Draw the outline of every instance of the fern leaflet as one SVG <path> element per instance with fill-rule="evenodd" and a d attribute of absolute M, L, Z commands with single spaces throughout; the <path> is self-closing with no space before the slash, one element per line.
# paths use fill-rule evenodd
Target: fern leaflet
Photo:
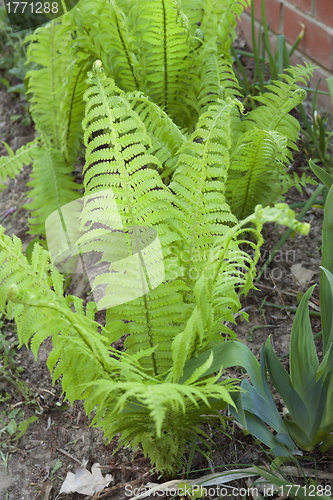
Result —
<path fill-rule="evenodd" d="M 29 165 L 33 160 L 32 156 L 34 151 L 41 145 L 38 138 L 32 142 L 25 145 L 20 148 L 14 153 L 10 147 L 4 142 L 3 143 L 8 153 L 8 156 L 2 156 L 0 159 L 0 191 L 8 186 L 4 184 L 8 177 L 14 179 L 16 175 L 20 172 L 25 165 Z"/>

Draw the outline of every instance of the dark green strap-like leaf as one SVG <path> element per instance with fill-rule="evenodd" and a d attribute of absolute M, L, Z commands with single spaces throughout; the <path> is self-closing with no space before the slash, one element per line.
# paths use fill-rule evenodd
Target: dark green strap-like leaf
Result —
<path fill-rule="evenodd" d="M 266 396 L 266 398 L 269 404 L 274 416 L 274 424 L 272 426 L 278 433 L 276 437 L 278 441 L 283 443 L 291 449 L 293 449 L 294 445 L 287 432 L 284 422 L 281 426 L 280 420 L 282 420 L 278 411 L 271 392 L 267 383 L 266 376 L 266 369 L 264 351 L 264 346 L 263 344 L 261 350 L 260 363 L 260 368 L 262 381 Z M 276 426 L 276 422 L 278 422 L 280 426 Z"/>
<path fill-rule="evenodd" d="M 333 276 L 331 272 L 325 267 L 321 266 L 320 289 L 320 299 L 323 335 L 323 340 L 324 350 L 325 354 L 329 348 L 330 349 L 333 339 L 333 323 L 332 312 L 333 290 Z M 324 252 L 324 235 L 323 236 L 323 240 L 322 261 L 326 261 L 328 262 L 332 260 L 333 265 L 333 258 L 329 255 L 328 249 L 326 249 L 326 245 L 328 242 L 325 237 L 325 255 Z M 324 321 L 325 323 L 325 331 L 324 328 Z M 323 286 L 324 292 L 322 289 Z M 326 290 L 326 294 L 324 294 Z M 325 218 L 324 223 L 325 225 Z M 324 337 L 325 332 L 325 339 Z"/>
<path fill-rule="evenodd" d="M 309 164 L 312 170 L 315 174 L 320 180 L 329 190 L 332 185 L 333 183 L 333 177 L 329 174 L 323 169 L 318 166 L 310 160 L 309 159 Z"/>
<path fill-rule="evenodd" d="M 311 412 L 311 410 L 308 404 L 312 396 L 312 391 L 316 381 L 316 375 L 319 365 L 316 349 L 314 342 L 310 320 L 308 302 L 312 294 L 315 284 L 304 295 L 298 307 L 292 327 L 290 347 L 290 377 L 293 388 L 297 391 Z"/>
<path fill-rule="evenodd" d="M 186 362 L 184 367 L 183 376 L 179 379 L 178 383 L 182 384 L 191 376 L 194 371 L 204 363 L 209 357 L 212 351 L 214 356 L 212 364 L 203 376 L 206 376 L 212 373 L 217 372 L 223 367 L 223 369 L 234 366 L 241 366 L 246 370 L 250 377 L 253 384 L 260 395 L 264 398 L 266 398 L 265 392 L 262 383 L 259 364 L 255 357 L 247 346 L 237 341 L 229 341 L 215 347 L 211 350 L 204 352 L 198 356 Z"/>
<path fill-rule="evenodd" d="M 320 305 L 322 325 L 323 351 L 326 352 L 329 347 L 331 339 L 333 318 L 332 299 L 332 290 L 327 273 L 323 269 L 320 278 Z M 325 203 L 324 218 L 322 234 L 322 266 L 331 273 L 333 273 L 333 254 L 332 250 L 333 232 L 333 192 L 331 188 L 330 190 Z"/>
<path fill-rule="evenodd" d="M 297 425 L 297 423 L 296 422 L 288 419 L 285 420 L 287 427 L 290 434 L 293 438 L 300 446 L 303 449 L 308 451 L 312 449 L 312 446 L 310 438 L 308 433 L 302 425 L 303 424 Z M 309 428 L 306 429 L 309 431 Z"/>
<path fill-rule="evenodd" d="M 277 440 L 262 420 L 251 412 L 244 411 L 238 403 L 237 408 L 243 413 L 246 425 L 242 426 L 254 436 L 271 449 L 275 456 L 289 456 L 288 452 Z M 240 421 L 239 414 L 233 407 L 229 407 L 232 414 Z"/>
<path fill-rule="evenodd" d="M 279 360 L 272 347 L 269 339 L 266 340 L 264 354 L 265 352 L 265 359 L 271 380 L 277 391 L 283 399 L 290 413 L 291 417 L 301 428 L 310 432 L 311 426 L 311 421 L 308 410 L 302 399 L 298 393 L 293 387 L 289 375 Z"/>
<path fill-rule="evenodd" d="M 313 418 L 312 428 L 309 437 L 313 442 L 313 447 L 320 443 L 323 439 L 321 432 L 322 430 L 321 425 L 325 412 L 325 408 L 327 403 L 327 399 L 328 391 L 331 380 L 331 371 L 323 383 L 322 379 L 319 380 L 314 388 L 313 393 L 313 397 L 318 401 L 311 401 L 310 411 Z"/>
<path fill-rule="evenodd" d="M 287 430 L 283 421 L 275 405 L 272 407 L 269 402 L 261 397 L 247 379 L 242 382 L 241 387 L 245 392 L 241 392 L 242 401 L 242 405 L 245 411 L 255 415 L 279 433 L 283 434 L 287 434 Z M 293 442 L 289 439 L 288 446 L 294 448 Z"/>

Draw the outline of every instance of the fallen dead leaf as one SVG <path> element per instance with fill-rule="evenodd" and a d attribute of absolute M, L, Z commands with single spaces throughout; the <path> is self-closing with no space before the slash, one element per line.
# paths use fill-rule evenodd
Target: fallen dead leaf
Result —
<path fill-rule="evenodd" d="M 59 495 L 62 493 L 71 493 L 76 492 L 82 494 L 89 495 L 93 495 L 98 492 L 102 491 L 113 479 L 112 475 L 108 474 L 104 477 L 102 475 L 98 463 L 94 463 L 91 468 L 91 472 L 81 466 L 75 469 L 74 473 L 70 472 L 67 473 L 67 477 L 62 485 Z"/>
<path fill-rule="evenodd" d="M 302 265 L 303 264 L 299 263 L 297 264 L 293 264 L 291 267 L 291 271 L 293 276 L 301 287 L 306 287 L 310 282 L 315 272 L 302 266 Z"/>

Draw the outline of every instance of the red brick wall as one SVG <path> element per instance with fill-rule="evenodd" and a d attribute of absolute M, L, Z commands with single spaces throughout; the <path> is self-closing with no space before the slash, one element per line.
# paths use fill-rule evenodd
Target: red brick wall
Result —
<path fill-rule="evenodd" d="M 295 41 L 301 30 L 303 25 L 305 29 L 304 36 L 292 58 L 292 63 L 312 62 L 318 67 L 311 82 L 311 87 L 315 87 L 321 77 L 320 89 L 327 91 L 325 79 L 333 75 L 333 0 L 265 0 L 266 20 L 270 27 L 271 33 L 271 43 L 276 47 L 276 34 L 284 34 L 289 46 Z M 249 8 L 243 13 L 240 25 L 251 48 L 251 9 Z M 320 105 L 332 111 L 331 98 L 320 95 L 317 100 Z M 261 0 L 253 0 L 256 19 L 261 21 Z"/>

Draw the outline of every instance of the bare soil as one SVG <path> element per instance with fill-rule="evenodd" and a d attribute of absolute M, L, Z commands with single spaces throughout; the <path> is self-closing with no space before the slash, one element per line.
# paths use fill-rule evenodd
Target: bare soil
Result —
<path fill-rule="evenodd" d="M 90 427 L 90 421 L 84 411 L 82 402 L 76 402 L 72 408 L 63 398 L 60 384 L 53 384 L 45 362 L 52 346 L 50 340 L 43 343 L 37 359 L 23 346 L 16 356 L 17 365 L 25 369 L 20 377 L 21 392 L 6 380 L 0 380 L 0 395 L 9 394 L 11 399 L 0 404 L 0 442 L 6 442 L 7 449 L 0 447 L 2 454 L 0 458 L 0 500 L 49 500 L 55 499 L 68 472 L 72 471 L 84 461 L 88 461 L 88 470 L 93 463 L 100 463 L 103 475 L 112 473 L 113 479 L 109 487 L 93 498 L 118 499 L 126 498 L 124 486 L 129 483 L 136 487 L 152 482 L 161 482 L 139 448 L 134 452 L 122 446 L 117 452 L 117 439 L 106 445 L 100 430 Z M 310 235 L 290 237 L 267 269 L 257 285 L 258 290 L 252 290 L 243 301 L 243 310 L 250 316 L 247 322 L 238 317 L 236 325 L 231 325 L 240 340 L 249 346 L 257 357 L 263 344 L 270 335 L 275 350 L 279 356 L 288 353 L 293 314 L 283 307 L 297 306 L 297 295 L 313 284 L 319 284 L 319 266 L 321 262 L 321 234 L 324 210 L 312 208 L 303 220 L 311 223 Z M 194 474 L 190 474 L 189 478 L 226 470 L 230 464 L 257 464 L 262 466 L 270 463 L 262 447 L 249 436 L 245 436 L 231 420 L 225 434 L 221 430 L 207 429 L 215 441 L 212 453 L 206 457 L 200 454 L 194 456 L 192 470 L 202 470 Z M 8 189 L 0 194 L 0 222 L 6 229 L 6 233 L 20 237 L 24 250 L 33 237 L 27 233 L 27 212 L 23 207 L 28 189 L 26 185 L 31 170 L 28 166 L 16 178 L 8 180 Z M 19 121 L 12 122 L 9 117 L 22 112 L 20 99 L 3 90 L 0 93 L 0 141 L 6 141 L 14 151 L 34 138 L 34 127 L 23 127 Z M 39 417 L 17 442 L 1 431 L 9 422 L 8 412 L 20 407 L 23 413 L 15 418 L 17 423 L 34 415 Z M 311 454 L 305 453 L 297 458 L 303 468 L 312 468 L 316 465 L 318 470 L 328 475 L 333 472 L 331 451 L 322 456 L 316 451 Z M 264 244 L 258 270 L 286 229 L 269 224 L 264 227 Z M 286 198 L 287 203 L 306 201 L 315 188 L 310 185 L 301 195 L 296 189 L 291 190 Z M 1 331 L 9 343 L 15 347 L 17 340 L 14 324 L 7 319 Z M 88 292 L 86 286 L 82 281 L 72 282 L 71 293 L 82 296 Z M 319 286 L 314 291 L 311 301 L 312 310 L 319 311 Z M 294 158 L 298 170 L 308 164 L 301 153 Z M 313 316 L 311 320 L 314 334 L 320 330 L 320 319 Z M 60 496 L 72 500 L 85 497 L 76 493 Z M 316 340 L 318 354 L 322 352 L 321 339 Z M 278 408 L 283 412 L 283 403 L 277 397 Z M 233 482 L 236 487 L 244 486 L 243 481 Z M 0 142 L 0 156 L 5 153 L 5 149 Z M 271 306 L 267 302 L 282 306 L 282 310 Z M 288 356 L 283 361 L 288 369 Z"/>

